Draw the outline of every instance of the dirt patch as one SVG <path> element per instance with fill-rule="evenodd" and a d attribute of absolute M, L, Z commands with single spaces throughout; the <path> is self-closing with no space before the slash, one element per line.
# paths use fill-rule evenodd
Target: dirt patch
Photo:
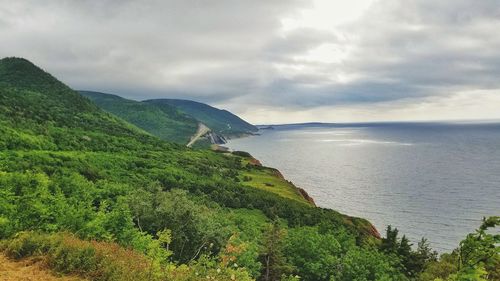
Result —
<path fill-rule="evenodd" d="M 0 254 L 0 280 L 5 281 L 83 281 L 85 280 L 77 277 L 65 276 L 59 277 L 54 273 L 48 269 L 44 268 L 42 261 L 34 259 L 30 259 L 14 260 L 8 258 L 1 253 Z"/>
<path fill-rule="evenodd" d="M 258 166 L 262 166 L 261 162 L 257 159 L 253 157 L 250 157 L 252 158 L 248 158 L 250 159 L 248 160 L 251 165 Z"/>

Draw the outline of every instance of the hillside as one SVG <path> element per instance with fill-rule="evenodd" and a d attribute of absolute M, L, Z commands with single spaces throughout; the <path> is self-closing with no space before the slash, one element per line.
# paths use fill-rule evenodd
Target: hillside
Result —
<path fill-rule="evenodd" d="M 27 60 L 16 58 L 4 58 L 0 62 L 0 149 L 16 150 L 21 149 L 28 150 L 32 149 L 43 150 L 93 150 L 97 151 L 106 150 L 122 150 L 131 149 L 137 146 L 169 146 L 146 134 L 140 129 L 114 116 L 102 111 L 94 104 Z"/>
<path fill-rule="evenodd" d="M 144 101 L 147 103 L 158 105 L 167 105 L 174 106 L 183 112 L 195 118 L 209 127 L 216 133 L 220 134 L 226 137 L 238 136 L 258 131 L 257 127 L 248 123 L 237 116 L 228 111 L 215 108 L 206 104 L 188 100 L 172 99 L 154 99 Z"/>
<path fill-rule="evenodd" d="M 102 109 L 115 115 L 164 140 L 184 144 L 188 143 L 192 135 L 196 132 L 198 125 L 198 121 L 191 117 L 178 111 L 175 107 L 169 106 L 158 107 L 151 104 L 135 101 L 123 98 L 116 95 L 87 91 L 79 91 L 80 94 L 87 97 Z"/>
<path fill-rule="evenodd" d="M 407 280 L 423 270 L 430 257 L 428 250 L 412 251 L 408 241 L 389 228 L 387 239 L 379 239 L 372 225 L 366 220 L 343 215 L 333 210 L 315 207 L 294 185 L 281 177 L 277 170 L 261 166 L 247 153 L 218 153 L 208 150 L 195 150 L 163 141 L 119 118 L 106 112 L 27 60 L 16 58 L 0 59 L 0 254 L 9 258 L 9 268 L 16 268 L 24 261 L 30 260 L 42 262 L 44 271 L 89 280 L 221 280 L 288 280 L 324 281 L 333 280 Z"/>
<path fill-rule="evenodd" d="M 9 259 L 0 253 L 0 280 L 7 281 L 22 281 L 26 280 L 39 281 L 85 281 L 84 279 L 76 277 L 70 276 L 58 276 L 49 270 L 43 267 L 43 264 L 39 261 L 29 259 L 16 261 L 16 260 Z"/>

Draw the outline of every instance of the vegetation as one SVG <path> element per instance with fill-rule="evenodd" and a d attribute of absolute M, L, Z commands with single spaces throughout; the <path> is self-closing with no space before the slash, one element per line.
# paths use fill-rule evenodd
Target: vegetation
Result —
<path fill-rule="evenodd" d="M 309 204 L 300 193 L 296 187 L 292 183 L 287 181 L 282 178 L 280 173 L 276 170 L 271 168 L 263 167 L 253 167 L 249 169 L 240 173 L 242 175 L 241 180 L 244 185 L 267 191 L 273 193 L 280 195 L 282 197 L 291 199 L 305 204 Z"/>
<path fill-rule="evenodd" d="M 125 99 L 115 95 L 96 92 L 84 91 L 79 91 L 80 94 L 89 98 L 98 106 L 102 109 L 119 117 L 133 124 L 149 133 L 158 137 L 164 140 L 185 144 L 189 141 L 191 136 L 195 134 L 198 124 L 197 120 L 178 111 L 175 107 L 166 105 L 159 107 L 152 104 Z"/>
<path fill-rule="evenodd" d="M 251 280 L 247 272 L 243 269 L 228 266 L 224 266 L 214 258 L 203 257 L 187 266 L 183 265 L 179 266 L 166 262 L 157 255 L 162 252 L 163 256 L 168 256 L 169 252 L 162 248 L 159 241 L 150 248 L 146 256 L 132 249 L 126 249 L 115 243 L 110 242 L 84 241 L 71 234 L 64 233 L 44 234 L 33 232 L 22 232 L 10 240 L 4 242 L 1 246 L 8 256 L 17 259 L 28 257 L 43 257 L 47 266 L 59 273 L 77 275 L 88 280 L 128 280 L 132 281 L 139 280 L 168 280 L 181 281 L 205 279 L 228 280 Z"/>
<path fill-rule="evenodd" d="M 500 226 L 500 217 L 491 217 L 487 219 L 484 219 L 482 224 L 476 232 L 468 235 L 465 239 L 460 242 L 460 246 L 450 254 L 443 254 L 439 260 L 435 260 L 425 265 L 425 269 L 420 276 L 420 280 L 456 281 L 479 280 L 477 281 L 492 280 L 500 280 L 500 235 L 497 228 Z"/>
<path fill-rule="evenodd" d="M 193 150 L 177 144 L 163 141 L 115 116 L 105 112 L 51 76 L 24 59 L 8 58 L 0 61 L 0 250 L 13 259 L 38 257 L 58 273 L 75 275 L 92 280 L 244 280 L 303 280 L 403 280 L 438 277 L 444 280 L 474 280 L 460 277 L 464 274 L 474 274 L 486 280 L 495 280 L 498 267 L 498 237 L 485 233 L 498 220 L 488 220 L 485 226 L 462 242 L 459 252 L 437 259 L 424 243 L 413 251 L 405 237 L 400 239 L 392 228 L 384 240 L 377 239 L 370 223 L 365 220 L 346 216 L 332 210 L 314 207 L 272 169 L 252 164 L 243 156 L 206 150 Z"/>
<path fill-rule="evenodd" d="M 147 100 L 145 102 L 159 106 L 173 106 L 177 108 L 181 111 L 193 117 L 206 125 L 215 132 L 224 136 L 228 137 L 257 132 L 258 128 L 252 125 L 226 110 L 221 110 L 202 103 L 187 100 L 171 99 L 156 99 L 154 100 Z"/>
<path fill-rule="evenodd" d="M 252 157 L 250 153 L 243 151 L 233 151 L 232 154 L 235 155 L 248 158 L 251 157 Z"/>

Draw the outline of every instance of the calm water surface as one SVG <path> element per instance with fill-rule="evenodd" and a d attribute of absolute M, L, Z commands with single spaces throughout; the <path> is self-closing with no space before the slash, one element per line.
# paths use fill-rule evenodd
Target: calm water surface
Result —
<path fill-rule="evenodd" d="M 228 145 L 231 149 L 248 151 L 266 165 L 280 169 L 286 178 L 308 191 L 319 206 L 331 208 L 350 215 L 367 218 L 382 232 L 388 224 L 395 226 L 415 243 L 424 236 L 430 241 L 433 247 L 440 252 L 452 250 L 465 235 L 475 229 L 483 216 L 500 215 L 500 124 L 411 124 L 298 125 L 276 126 L 274 130 L 261 130 L 261 136 L 231 140 Z"/>

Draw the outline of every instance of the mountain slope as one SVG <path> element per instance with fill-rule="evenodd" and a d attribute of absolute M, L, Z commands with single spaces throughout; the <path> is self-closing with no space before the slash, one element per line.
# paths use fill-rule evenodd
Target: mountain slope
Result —
<path fill-rule="evenodd" d="M 112 150 L 131 149 L 138 146 L 153 146 L 160 145 L 160 141 L 140 129 L 101 110 L 94 104 L 27 60 L 18 58 L 5 58 L 0 61 L 0 126 L 0 148 L 13 149 L 47 149 L 70 150 L 74 149 L 85 150 Z"/>
<path fill-rule="evenodd" d="M 185 144 L 189 141 L 191 136 L 195 134 L 198 126 L 198 121 L 191 117 L 179 112 L 175 107 L 169 106 L 158 107 L 152 104 L 130 100 L 115 95 L 88 91 L 79 91 L 79 93 L 87 97 L 104 110 L 111 113 L 164 140 Z"/>
<path fill-rule="evenodd" d="M 144 102 L 157 105 L 168 105 L 177 107 L 181 111 L 195 118 L 206 125 L 216 133 L 220 134 L 227 137 L 236 136 L 256 132 L 258 129 L 254 126 L 228 111 L 215 108 L 206 104 L 193 101 L 176 99 L 155 99 L 143 101 Z"/>

